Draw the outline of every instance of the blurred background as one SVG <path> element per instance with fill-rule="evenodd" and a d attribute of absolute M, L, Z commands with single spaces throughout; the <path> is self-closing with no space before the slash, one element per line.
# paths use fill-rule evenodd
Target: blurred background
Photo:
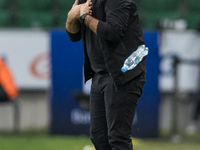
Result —
<path fill-rule="evenodd" d="M 65 24 L 68 12 L 75 0 L 0 0 L 0 56 L 4 61 L 9 70 L 15 86 L 19 89 L 16 97 L 6 102 L 0 102 L 0 134 L 11 133 L 15 133 L 22 134 L 26 132 L 43 133 L 47 135 L 64 135 L 68 136 L 81 135 L 89 135 L 88 89 L 88 85 L 83 84 L 83 50 L 81 42 L 73 43 L 69 40 L 65 32 Z M 176 143 L 181 142 L 185 138 L 200 143 L 200 123 L 199 119 L 200 111 L 200 0 L 135 0 L 137 5 L 147 47 L 149 47 L 149 55 L 147 58 L 147 81 L 143 95 L 139 101 L 135 119 L 133 125 L 133 131 L 132 136 L 136 138 L 158 139 L 163 137 L 171 140 Z"/>

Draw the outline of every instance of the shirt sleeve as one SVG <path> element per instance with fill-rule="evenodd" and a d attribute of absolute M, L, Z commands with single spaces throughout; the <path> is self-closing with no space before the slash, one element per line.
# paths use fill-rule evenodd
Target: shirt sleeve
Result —
<path fill-rule="evenodd" d="M 129 18 L 130 11 L 131 7 L 131 2 L 128 0 L 107 0 L 105 4 L 105 9 L 104 7 L 106 17 L 106 21 L 105 22 L 101 21 L 99 21 L 97 28 L 97 35 L 105 39 L 115 42 L 119 41 L 124 35 L 124 34 L 127 29 Z"/>
<path fill-rule="evenodd" d="M 76 42 L 80 40 L 81 38 L 81 30 L 80 30 L 76 33 L 70 33 L 67 29 L 66 31 L 70 40 L 74 42 Z"/>

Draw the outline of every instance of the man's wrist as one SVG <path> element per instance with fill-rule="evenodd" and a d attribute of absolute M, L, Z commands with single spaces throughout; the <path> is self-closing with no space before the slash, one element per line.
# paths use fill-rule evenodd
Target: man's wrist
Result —
<path fill-rule="evenodd" d="M 90 14 L 86 13 L 82 15 L 81 14 L 79 21 L 82 23 L 84 23 L 85 17 Z"/>
<path fill-rule="evenodd" d="M 86 26 L 90 27 L 89 26 L 89 25 L 91 17 L 90 15 L 89 15 L 85 17 L 85 21 L 84 21 Z"/>

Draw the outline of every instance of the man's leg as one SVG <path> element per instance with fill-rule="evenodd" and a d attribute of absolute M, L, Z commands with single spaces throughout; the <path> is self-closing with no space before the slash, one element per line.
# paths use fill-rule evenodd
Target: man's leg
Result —
<path fill-rule="evenodd" d="M 111 150 L 111 148 L 108 142 L 107 129 L 107 125 L 105 107 L 104 96 L 102 92 L 99 84 L 101 75 L 95 75 L 92 81 L 92 84 L 90 98 L 90 106 L 91 124 L 90 129 L 91 139 L 96 149 L 97 150 Z"/>
<path fill-rule="evenodd" d="M 112 150 L 131 150 L 133 149 L 131 137 L 131 128 L 133 120 L 135 113 L 137 102 L 142 93 L 144 84 L 145 82 L 145 74 L 142 74 L 137 77 L 116 90 L 113 83 L 112 79 L 109 77 L 104 79 L 103 83 L 105 83 L 104 88 L 104 92 L 106 108 L 106 113 L 108 132 L 109 142 L 112 148 Z"/>

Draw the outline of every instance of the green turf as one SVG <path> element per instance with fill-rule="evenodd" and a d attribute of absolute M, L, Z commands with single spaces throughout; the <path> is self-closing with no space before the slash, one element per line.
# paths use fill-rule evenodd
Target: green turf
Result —
<path fill-rule="evenodd" d="M 144 144 L 140 146 L 136 146 L 135 149 L 136 150 L 200 150 L 200 143 L 193 142 L 189 142 L 175 143 L 170 142 L 172 141 L 166 140 L 167 141 L 161 140 L 147 140 L 143 142 L 145 143 Z"/>
<path fill-rule="evenodd" d="M 82 136 L 75 137 L 63 136 L 57 136 L 39 135 L 0 135 L 0 150 L 82 150 L 83 147 L 87 144 L 87 145 L 91 145 L 91 144 L 90 140 L 86 137 Z"/>
<path fill-rule="evenodd" d="M 84 145 L 92 145 L 88 137 L 84 136 L 53 136 L 42 134 L 32 134 L 28 133 L 30 134 L 0 134 L 0 150 L 83 150 Z M 200 150 L 200 142 L 196 139 L 184 140 L 180 143 L 177 144 L 173 143 L 168 139 L 145 139 L 139 141 L 134 148 L 134 150 Z"/>

